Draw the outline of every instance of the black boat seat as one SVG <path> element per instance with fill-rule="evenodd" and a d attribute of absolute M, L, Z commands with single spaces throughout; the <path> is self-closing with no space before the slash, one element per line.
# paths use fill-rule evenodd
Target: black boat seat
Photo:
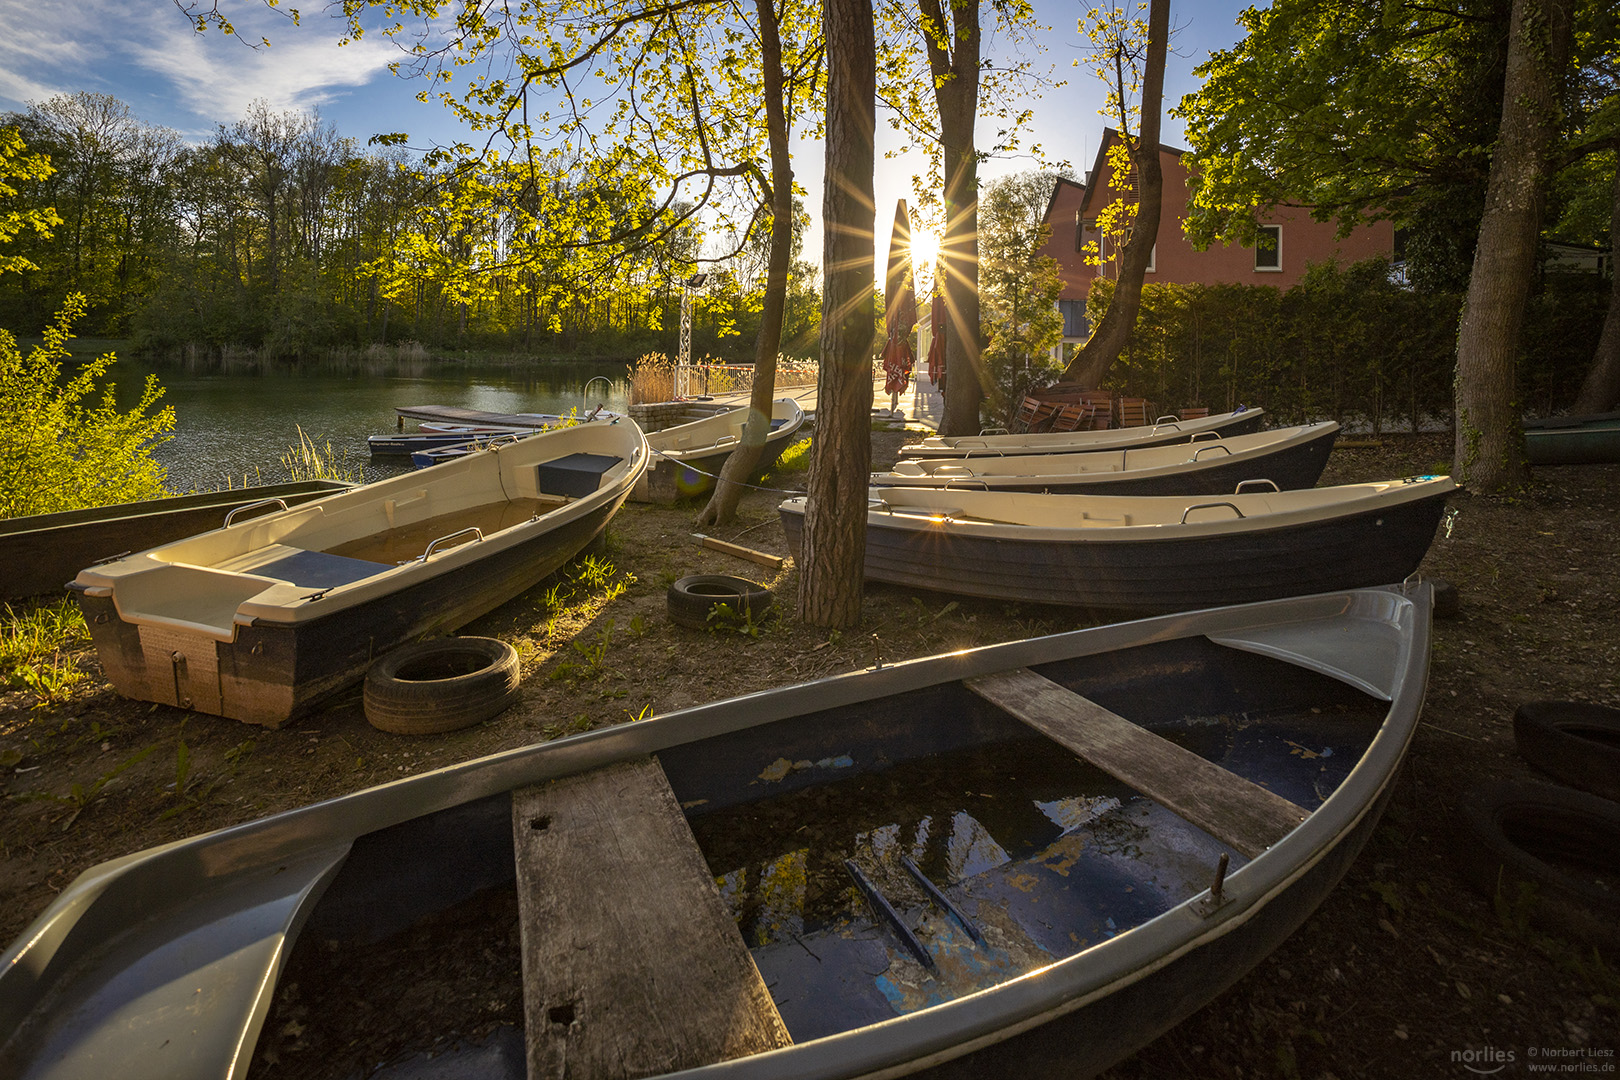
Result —
<path fill-rule="evenodd" d="M 600 487 L 601 479 L 607 470 L 623 461 L 622 457 L 608 455 L 579 452 L 541 463 L 536 467 L 538 491 L 543 494 L 579 498 L 590 495 Z"/>
<path fill-rule="evenodd" d="M 251 566 L 232 566 L 237 571 L 285 581 L 300 587 L 317 588 L 332 588 L 362 580 L 392 568 L 389 564 L 331 554 L 326 552 L 274 545 L 282 554 Z"/>

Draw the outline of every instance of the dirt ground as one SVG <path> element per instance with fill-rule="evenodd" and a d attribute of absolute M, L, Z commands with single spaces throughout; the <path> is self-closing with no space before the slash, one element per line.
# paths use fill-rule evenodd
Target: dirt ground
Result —
<path fill-rule="evenodd" d="M 1110 1073 L 1110 1077 L 1308 1078 L 1312 1080 L 1468 1076 L 1503 1062 L 1466 1051 L 1511 1052 L 1503 1076 L 1522 1075 L 1534 1052 L 1583 1048 L 1609 1055 L 1581 1059 L 1612 1076 L 1620 1053 L 1620 973 L 1584 949 L 1497 911 L 1460 878 L 1448 853 L 1459 843 L 1458 801 L 1471 787 L 1494 778 L 1534 776 L 1514 752 L 1511 719 L 1518 703 L 1549 697 L 1620 704 L 1619 465 L 1542 468 L 1522 497 L 1490 499 L 1459 494 L 1422 570 L 1458 587 L 1462 614 L 1437 623 L 1425 715 L 1383 824 L 1344 881 L 1306 925 L 1233 989 Z M 99 862 L 171 840 L 503 749 L 712 700 L 901 659 L 1083 626 L 1086 618 L 1069 609 L 968 600 L 880 585 L 868 587 L 861 628 L 840 634 L 808 629 L 794 619 L 796 577 L 698 547 L 692 538 L 697 503 L 670 508 L 630 503 L 589 559 L 462 630 L 510 640 L 520 648 L 525 676 L 522 703 L 489 722 L 449 735 L 409 738 L 377 732 L 365 721 L 357 689 L 315 715 L 273 731 L 179 709 L 121 700 L 105 682 L 87 640 L 74 659 L 91 677 L 64 702 L 45 704 L 29 689 L 0 694 L 0 942 L 11 942 L 78 873 Z M 676 578 L 689 573 L 732 573 L 772 584 L 779 615 L 751 633 L 693 631 L 669 622 L 664 593 Z M 1322 484 L 1448 471 L 1449 440 L 1434 436 L 1397 436 L 1333 452 Z M 786 553 L 775 510 L 780 491 L 755 491 L 745 498 L 738 523 L 712 533 L 750 547 Z M 907 434 L 874 430 L 874 463 L 890 463 Z M 786 472 L 772 481 L 786 489 L 803 485 L 804 473 Z"/>

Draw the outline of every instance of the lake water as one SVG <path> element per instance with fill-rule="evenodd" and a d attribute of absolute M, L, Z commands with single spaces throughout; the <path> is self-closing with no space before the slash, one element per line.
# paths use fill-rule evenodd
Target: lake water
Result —
<path fill-rule="evenodd" d="M 584 412 L 603 402 L 609 410 L 625 411 L 629 389 L 623 362 L 471 368 L 448 364 L 395 369 L 391 372 L 280 368 L 242 372 L 196 372 L 170 367 L 149 368 L 121 358 L 109 373 L 117 387 L 120 408 L 136 401 L 146 372 L 155 371 L 166 392 L 160 404 L 173 405 L 178 419 L 172 437 L 153 454 L 168 468 L 167 487 L 176 492 L 282 481 L 290 475 L 280 459 L 298 445 L 300 428 L 324 451 L 328 441 L 335 456 L 358 468 L 364 480 L 374 481 L 410 468 L 396 460 L 371 464 L 366 437 L 396 430 L 396 406 L 452 405 L 497 412 Z"/>

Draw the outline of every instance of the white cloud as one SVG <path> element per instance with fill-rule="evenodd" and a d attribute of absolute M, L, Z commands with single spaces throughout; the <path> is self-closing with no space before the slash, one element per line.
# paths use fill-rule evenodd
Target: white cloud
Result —
<path fill-rule="evenodd" d="M 0 0 L 0 38 L 7 46 L 0 54 L 0 107 L 86 89 L 108 92 L 128 100 L 153 90 L 154 77 L 168 91 L 158 90 L 199 122 L 176 126 L 202 128 L 240 118 L 254 99 L 264 98 L 272 108 L 311 110 L 333 100 L 339 93 L 387 76 L 386 66 L 401 55 L 390 41 L 369 38 L 340 48 L 341 23 L 316 13 L 298 25 L 257 1 L 224 6 L 238 33 L 231 38 L 212 28 L 200 35 L 173 4 L 159 0 Z M 271 46 L 249 47 L 263 36 Z"/>
<path fill-rule="evenodd" d="M 337 89 L 362 86 L 386 72 L 386 66 L 400 55 L 390 42 L 364 40 L 339 48 L 339 27 L 329 20 L 314 19 L 300 26 L 269 13 L 236 21 L 237 39 L 228 38 L 216 31 L 198 35 L 171 10 L 147 13 L 142 22 L 142 33 L 128 46 L 132 62 L 170 82 L 191 110 L 210 121 L 229 122 L 242 116 L 251 102 L 262 97 L 274 109 L 312 109 L 332 100 Z M 260 36 L 270 39 L 270 47 L 251 48 L 245 42 L 259 40 Z"/>

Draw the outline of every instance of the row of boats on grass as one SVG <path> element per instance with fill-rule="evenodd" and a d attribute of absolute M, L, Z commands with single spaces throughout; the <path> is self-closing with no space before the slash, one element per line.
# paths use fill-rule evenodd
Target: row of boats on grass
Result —
<path fill-rule="evenodd" d="M 1223 605 L 900 663 L 705 705 L 482 758 L 108 862 L 83 873 L 0 958 L 0 1076 L 218 1078 L 281 1068 L 303 1076 L 647 1077 L 1089 1076 L 1135 1051 L 1236 981 L 1295 929 L 1332 889 L 1376 825 L 1418 718 L 1427 674 L 1432 593 L 1426 584 L 1365 588 L 1407 578 L 1433 534 L 1445 478 L 1323 489 L 1121 496 L 990 490 L 911 468 L 892 471 L 939 484 L 874 484 L 868 515 L 868 576 L 912 573 L 921 586 L 970 593 L 1021 572 L 1017 597 L 1127 610 Z M 450 630 L 537 582 L 602 530 L 651 460 L 648 439 L 630 421 L 598 417 L 84 569 L 73 582 L 108 674 L 121 693 L 274 725 L 308 709 L 396 643 Z M 1045 477 L 1161 470 L 1160 459 L 1117 444 L 1093 463 L 1061 462 Z M 1251 445 L 1160 425 L 1145 438 L 1180 437 L 1187 462 L 1249 454 Z M 521 1000 L 522 1021 L 492 1024 L 474 1002 Z M 380 1016 L 393 1028 L 386 1057 L 364 1035 Z M 1325 456 L 1321 431 L 1276 440 Z M 404 941 L 420 975 L 401 980 L 397 961 Z M 792 543 L 802 499 L 780 510 Z M 979 457 L 1004 469 L 1012 459 L 1001 446 Z M 515 942 L 521 965 L 500 957 L 499 941 Z"/>

